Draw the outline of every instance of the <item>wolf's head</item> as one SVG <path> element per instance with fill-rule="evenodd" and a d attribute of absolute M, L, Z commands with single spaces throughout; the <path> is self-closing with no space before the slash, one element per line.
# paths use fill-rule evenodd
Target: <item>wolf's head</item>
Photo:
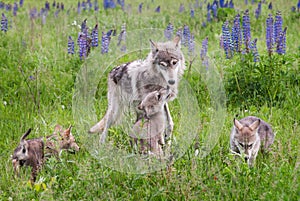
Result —
<path fill-rule="evenodd" d="M 158 91 L 154 91 L 149 93 L 142 101 L 139 105 L 138 108 L 139 110 L 143 110 L 144 111 L 147 118 L 149 118 L 153 115 L 163 110 L 163 107 L 165 103 L 169 100 L 170 96 L 170 92 L 169 88 L 165 89 L 166 88 L 163 88 Z"/>
<path fill-rule="evenodd" d="M 156 71 L 161 73 L 162 76 L 168 85 L 172 88 L 178 88 L 173 86 L 177 86 L 178 83 L 180 78 L 183 74 L 185 69 L 184 59 L 184 55 L 181 51 L 180 38 L 179 36 L 176 36 L 173 41 L 169 41 L 162 43 L 158 42 L 156 43 L 151 40 L 150 39 L 151 47 L 151 52 L 149 56 L 151 57 L 151 60 L 154 65 Z"/>
<path fill-rule="evenodd" d="M 239 120 L 235 119 L 234 120 L 234 131 L 235 129 L 234 136 L 234 142 L 235 144 L 238 148 L 240 153 L 244 153 L 246 162 L 251 156 L 254 149 L 258 147 L 259 139 L 258 130 L 260 123 L 260 119 L 255 120 L 254 122 L 249 125 L 247 124 L 242 124 Z"/>

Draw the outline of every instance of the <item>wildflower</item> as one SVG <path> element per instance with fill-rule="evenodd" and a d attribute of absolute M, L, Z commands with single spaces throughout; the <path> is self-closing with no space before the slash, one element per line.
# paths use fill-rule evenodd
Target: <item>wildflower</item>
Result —
<path fill-rule="evenodd" d="M 224 0 L 220 0 L 220 7 L 223 8 L 224 8 Z"/>
<path fill-rule="evenodd" d="M 83 34 L 85 33 L 79 33 L 79 36 L 77 42 L 78 42 L 79 50 L 79 54 L 81 61 L 84 57 L 85 59 L 87 55 L 87 39 L 85 35 Z"/>
<path fill-rule="evenodd" d="M 272 42 L 276 43 L 278 42 L 280 33 L 282 32 L 282 21 L 281 12 L 279 11 L 278 10 L 275 17 L 274 28 L 273 26 L 274 35 L 273 33 L 274 39 L 274 41 Z"/>
<path fill-rule="evenodd" d="M 158 6 L 155 10 L 155 12 L 160 13 L 160 6 Z"/>
<path fill-rule="evenodd" d="M 176 35 L 177 37 L 178 35 L 181 39 L 183 35 L 183 32 L 181 28 L 177 30 Z"/>
<path fill-rule="evenodd" d="M 270 56 L 272 52 L 272 45 L 274 44 L 273 31 L 273 19 L 272 14 L 269 14 L 269 15 L 266 21 L 266 41 L 267 49 L 269 53 Z"/>
<path fill-rule="evenodd" d="M 13 10 L 13 15 L 16 16 L 17 15 L 18 7 L 17 3 L 14 3 Z"/>
<path fill-rule="evenodd" d="M 64 9 L 64 5 L 65 4 L 61 3 L 61 8 L 62 12 Z"/>
<path fill-rule="evenodd" d="M 268 6 L 268 9 L 271 10 L 272 10 L 272 2 L 270 2 Z"/>
<path fill-rule="evenodd" d="M 190 31 L 190 30 L 188 26 L 186 25 L 184 25 L 183 32 L 182 42 L 184 46 L 188 46 L 189 41 L 190 39 L 190 34 L 191 36 Z"/>
<path fill-rule="evenodd" d="M 208 10 L 207 15 L 207 22 L 211 22 L 212 21 L 211 14 L 210 10 Z"/>
<path fill-rule="evenodd" d="M 248 0 L 245 0 L 245 5 L 248 5 Z"/>
<path fill-rule="evenodd" d="M 84 32 L 86 29 L 86 25 L 87 19 L 86 19 L 82 22 L 81 27 L 81 32 Z"/>
<path fill-rule="evenodd" d="M 184 11 L 184 6 L 181 2 L 179 9 L 179 13 L 185 12 Z"/>
<path fill-rule="evenodd" d="M 8 28 L 8 22 L 7 18 L 4 13 L 2 13 L 1 26 L 1 31 L 7 32 Z"/>
<path fill-rule="evenodd" d="M 246 52 L 248 52 L 249 44 L 251 39 L 250 24 L 249 10 L 247 9 L 244 13 L 242 21 L 243 33 L 244 44 L 246 49 Z"/>
<path fill-rule="evenodd" d="M 110 30 L 106 33 L 102 32 L 101 48 L 101 53 L 103 53 L 101 54 L 108 53 L 109 47 L 111 36 L 113 30 Z"/>
<path fill-rule="evenodd" d="M 173 34 L 173 30 L 174 28 L 172 24 L 170 23 L 169 23 L 166 28 L 164 32 L 164 37 L 165 35 L 166 39 L 171 40 Z"/>
<path fill-rule="evenodd" d="M 234 19 L 234 24 L 232 28 L 232 33 L 231 38 L 232 36 L 232 41 L 234 49 L 234 51 L 239 52 L 241 51 L 242 39 L 242 35 L 240 27 L 240 16 L 241 15 L 237 14 Z"/>
<path fill-rule="evenodd" d="M 234 4 L 232 0 L 230 0 L 229 4 L 229 8 L 234 8 Z"/>
<path fill-rule="evenodd" d="M 45 9 L 49 11 L 50 9 L 50 4 L 47 0 L 45 3 Z"/>
<path fill-rule="evenodd" d="M 85 1 L 82 1 L 81 6 L 85 12 L 86 9 L 86 5 Z"/>
<path fill-rule="evenodd" d="M 212 6 L 213 16 L 215 18 L 217 18 L 217 5 L 215 2 Z"/>
<path fill-rule="evenodd" d="M 254 57 L 254 62 L 258 62 L 259 60 L 259 56 L 258 51 L 256 46 L 257 40 L 258 39 L 254 39 L 254 40 L 250 42 L 249 48 L 251 51 Z"/>
<path fill-rule="evenodd" d="M 231 58 L 232 54 L 231 56 L 231 39 L 230 34 L 228 21 L 226 21 L 222 26 L 222 32 L 223 46 L 225 51 L 226 57 L 227 59 Z"/>
<path fill-rule="evenodd" d="M 91 10 L 93 6 L 91 2 L 91 0 L 87 0 L 87 3 L 89 11 Z"/>
<path fill-rule="evenodd" d="M 52 6 L 55 7 L 56 7 L 56 3 L 57 2 L 53 1 Z"/>
<path fill-rule="evenodd" d="M 99 7 L 98 0 L 95 0 L 94 5 L 94 11 L 98 11 L 99 9 Z"/>
<path fill-rule="evenodd" d="M 287 27 L 285 27 L 285 28 L 280 34 L 277 44 L 276 52 L 279 54 L 285 54 L 286 50 L 286 33 Z"/>
<path fill-rule="evenodd" d="M 209 2 L 208 2 L 207 6 L 207 10 L 208 12 L 211 8 L 211 6 Z"/>
<path fill-rule="evenodd" d="M 122 8 L 123 11 L 124 9 L 125 4 L 124 0 L 118 0 L 117 2 Z"/>
<path fill-rule="evenodd" d="M 141 13 L 142 13 L 142 9 L 143 3 L 140 3 L 138 8 L 138 12 Z"/>
<path fill-rule="evenodd" d="M 98 25 L 97 23 L 92 31 L 91 36 L 92 34 L 92 47 L 97 47 L 98 45 Z"/>
<path fill-rule="evenodd" d="M 259 2 L 258 5 L 257 9 L 255 11 L 255 15 L 256 19 L 258 19 L 261 13 L 261 2 Z"/>
<path fill-rule="evenodd" d="M 206 37 L 202 42 L 202 47 L 200 53 L 200 57 L 202 60 L 206 57 L 208 48 L 208 37 Z"/>
<path fill-rule="evenodd" d="M 191 19 L 192 18 L 194 18 L 194 13 L 195 15 L 194 10 L 195 9 L 191 9 L 190 12 Z"/>
<path fill-rule="evenodd" d="M 80 14 L 81 12 L 81 5 L 80 1 L 78 1 L 77 8 L 77 13 Z"/>
<path fill-rule="evenodd" d="M 189 38 L 188 45 L 188 51 L 190 55 L 194 55 L 195 43 L 194 39 L 194 35 L 192 34 L 191 33 Z"/>
<path fill-rule="evenodd" d="M 300 0 L 298 0 L 297 7 L 298 13 L 300 10 Z"/>
<path fill-rule="evenodd" d="M 22 6 L 23 8 L 24 1 L 25 0 L 20 0 L 19 4 L 21 8 Z"/>

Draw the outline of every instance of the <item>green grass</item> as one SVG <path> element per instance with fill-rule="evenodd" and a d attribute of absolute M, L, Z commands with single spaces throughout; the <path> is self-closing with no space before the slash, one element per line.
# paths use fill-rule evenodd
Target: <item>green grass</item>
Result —
<path fill-rule="evenodd" d="M 300 142 L 300 113 L 299 60 L 300 56 L 299 31 L 299 13 L 290 13 L 290 7 L 298 1 L 273 1 L 273 14 L 280 8 L 284 20 L 283 25 L 288 27 L 287 36 L 287 53 L 283 56 L 268 57 L 265 42 L 265 20 L 269 12 L 267 5 L 263 4 L 261 17 L 256 21 L 253 14 L 258 4 L 245 6 L 242 2 L 234 2 L 239 11 L 250 8 L 251 28 L 253 38 L 258 38 L 257 46 L 262 61 L 257 64 L 252 62 L 253 58 L 236 55 L 231 60 L 226 60 L 224 52 L 219 48 L 219 38 L 223 22 L 227 19 L 231 22 L 237 11 L 225 10 L 220 21 L 216 20 L 205 28 L 200 26 L 205 19 L 206 6 L 195 11 L 195 18 L 191 20 L 188 9 L 190 1 L 185 3 L 185 12 L 178 14 L 179 2 L 153 3 L 149 0 L 144 2 L 143 14 L 137 14 L 137 8 L 140 1 L 132 1 L 132 14 L 124 14 L 120 8 L 104 11 L 101 5 L 98 13 L 90 12 L 76 13 L 77 2 L 69 1 L 65 3 L 66 11 L 72 6 L 70 13 L 62 12 L 55 19 L 53 9 L 49 14 L 45 26 L 41 25 L 41 19 L 30 21 L 28 14 L 29 7 L 35 6 L 39 9 L 45 2 L 25 1 L 25 7 L 20 9 L 17 18 L 5 11 L 6 16 L 12 20 L 12 26 L 6 34 L 0 31 L 0 133 L 0 200 L 298 200 L 300 196 L 299 158 Z M 92 27 L 98 22 L 99 32 L 117 28 L 118 34 L 122 24 L 126 22 L 128 34 L 138 29 L 152 28 L 163 29 L 171 21 L 176 29 L 185 24 L 189 25 L 199 47 L 203 39 L 208 36 L 209 40 L 210 73 L 219 77 L 211 77 L 201 70 L 200 63 L 193 63 L 190 75 L 185 72 L 184 79 L 190 86 L 188 93 L 194 92 L 195 99 L 184 97 L 169 104 L 175 124 L 175 136 L 179 139 L 185 138 L 189 132 L 183 129 L 198 129 L 187 139 L 196 139 L 202 147 L 209 139 L 214 145 L 205 157 L 194 157 L 194 140 L 182 157 L 175 161 L 171 168 L 144 174 L 123 173 L 107 166 L 90 153 L 92 147 L 85 131 L 103 116 L 107 106 L 106 93 L 106 77 L 108 70 L 121 63 L 140 58 L 145 58 L 147 51 L 136 52 L 123 56 L 116 52 L 111 52 L 107 55 L 101 55 L 99 47 L 93 50 L 86 62 L 80 61 L 78 55 L 67 55 L 67 39 L 70 34 L 76 42 L 79 28 L 71 24 L 75 21 L 79 24 L 87 17 L 88 27 Z M 33 128 L 30 138 L 44 136 L 52 133 L 57 122 L 65 126 L 74 125 L 73 132 L 81 149 L 77 154 L 62 153 L 61 162 L 51 158 L 42 169 L 34 186 L 29 185 L 30 169 L 23 168 L 19 179 L 14 176 L 10 157 L 21 136 L 29 127 Z M 259 153 L 255 166 L 250 169 L 240 158 L 236 158 L 229 153 L 229 137 L 233 119 L 237 114 L 239 118 L 249 115 L 255 115 L 270 123 L 276 134 L 276 138 L 270 152 L 265 155 Z M 115 146 L 129 152 L 128 138 L 124 136 L 124 128 L 120 126 L 110 129 L 109 139 Z M 84 86 L 78 86 L 78 74 L 96 79 L 97 85 L 85 90 Z M 77 90 L 85 91 L 92 98 L 83 103 L 75 97 Z M 196 99 L 198 110 L 187 108 Z M 149 33 L 149 38 L 158 39 L 159 34 Z M 161 14 L 152 12 L 161 4 Z M 198 111 L 190 119 L 186 112 Z M 224 89 L 210 83 L 223 83 Z M 78 103 L 82 103 L 82 108 L 73 108 Z M 87 118 L 77 114 L 85 114 L 92 112 Z M 148 39 L 142 43 L 147 48 Z M 215 97 L 212 90 L 221 97 Z M 102 61 L 109 69 L 103 68 Z M 223 110 L 216 110 L 220 105 Z M 28 78 L 33 75 L 34 81 Z"/>

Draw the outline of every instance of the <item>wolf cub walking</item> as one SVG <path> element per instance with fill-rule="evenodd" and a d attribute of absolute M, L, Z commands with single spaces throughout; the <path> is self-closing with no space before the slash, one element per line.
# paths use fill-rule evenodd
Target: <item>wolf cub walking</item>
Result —
<path fill-rule="evenodd" d="M 164 136 L 164 132 L 166 125 L 166 117 L 164 113 L 164 106 L 170 97 L 169 89 L 162 88 L 158 91 L 154 91 L 149 93 L 142 101 L 139 105 L 137 109 L 144 111 L 144 118 L 139 119 L 134 125 L 132 131 L 133 131 L 130 135 L 132 138 L 132 144 L 137 146 L 140 153 L 146 154 L 147 152 L 156 156 L 159 157 L 163 156 L 163 152 L 162 147 L 165 143 Z"/>
<path fill-rule="evenodd" d="M 274 141 L 274 135 L 272 129 L 270 125 L 264 121 L 256 117 L 252 116 L 248 116 L 240 120 L 234 119 L 234 125 L 231 132 L 230 139 L 230 144 L 231 150 L 235 153 L 240 154 L 244 154 L 245 160 L 251 168 L 253 165 L 255 159 L 256 159 L 258 152 L 261 147 L 263 151 L 267 151 L 269 147 Z"/>
<path fill-rule="evenodd" d="M 35 182 L 38 170 L 41 168 L 44 162 L 44 143 L 42 139 L 41 138 L 35 139 L 26 140 L 26 137 L 30 134 L 31 130 L 31 127 L 21 138 L 18 146 L 14 151 L 14 153 L 12 157 L 12 162 L 14 169 L 15 175 L 16 173 L 19 177 L 19 168 L 22 166 L 30 166 L 32 167 L 31 178 L 31 182 Z"/>

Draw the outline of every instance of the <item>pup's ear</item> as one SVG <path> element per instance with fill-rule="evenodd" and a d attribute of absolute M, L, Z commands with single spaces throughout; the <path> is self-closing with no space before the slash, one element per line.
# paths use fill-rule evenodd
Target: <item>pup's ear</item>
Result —
<path fill-rule="evenodd" d="M 240 130 L 244 127 L 243 126 L 238 120 L 234 118 L 234 126 L 239 130 Z"/>
<path fill-rule="evenodd" d="M 159 51 L 158 50 L 157 44 L 150 39 L 149 39 L 151 47 L 152 53 L 154 54 Z"/>
<path fill-rule="evenodd" d="M 257 120 L 250 125 L 249 128 L 253 131 L 257 129 L 259 127 L 260 123 L 260 119 Z"/>
<path fill-rule="evenodd" d="M 64 131 L 64 135 L 68 138 L 70 136 L 72 125 L 70 125 L 69 128 Z"/>
<path fill-rule="evenodd" d="M 62 126 L 58 124 L 57 124 L 54 129 L 54 132 L 60 132 L 62 130 Z"/>
<path fill-rule="evenodd" d="M 20 140 L 22 143 L 25 139 L 30 133 L 32 129 L 30 127 L 23 135 Z"/>
<path fill-rule="evenodd" d="M 174 44 L 175 42 L 175 47 L 178 48 L 182 47 L 181 46 L 181 37 L 177 35 L 176 35 L 174 39 L 173 40 Z"/>

